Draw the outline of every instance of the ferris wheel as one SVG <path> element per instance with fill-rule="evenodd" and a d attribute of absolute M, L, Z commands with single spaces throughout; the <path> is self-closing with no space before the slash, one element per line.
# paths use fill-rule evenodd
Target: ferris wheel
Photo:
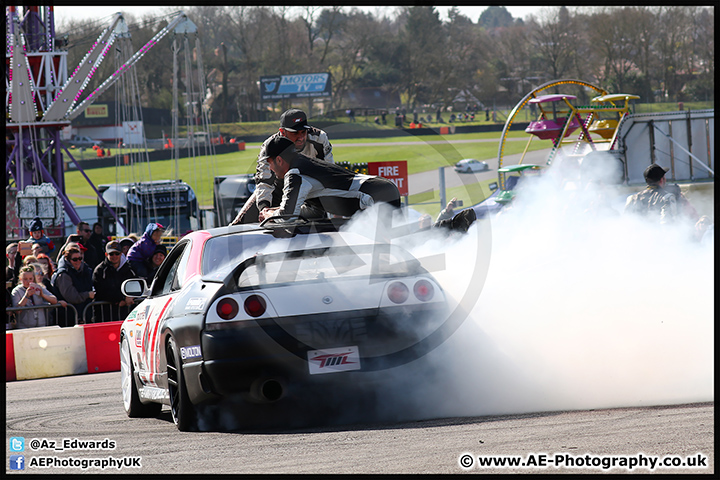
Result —
<path fill-rule="evenodd" d="M 498 151 L 498 171 L 503 167 L 505 146 L 511 127 L 526 106 L 532 106 L 533 110 L 540 108 L 540 121 L 544 123 L 533 132 L 538 138 L 552 140 L 553 146 L 547 162 L 549 164 L 560 146 L 562 140 L 580 126 L 568 111 L 560 112 L 565 114 L 564 123 L 555 118 L 549 118 L 548 114 L 541 108 L 541 104 L 547 102 L 561 102 L 568 105 L 571 111 L 572 107 L 568 102 L 569 98 L 576 99 L 574 95 L 558 93 L 554 95 L 547 94 L 551 89 L 559 87 L 568 87 L 589 89 L 596 92 L 592 95 L 607 95 L 607 91 L 590 83 L 574 79 L 560 79 L 543 84 L 531 91 L 520 100 L 508 116 L 501 135 Z M 521 165 L 530 145 L 531 137 L 518 163 Z M 499 173 L 498 180 L 500 187 L 504 188 L 505 177 Z M 553 105 L 552 111 L 555 116 L 559 113 Z M 545 95 L 538 95 L 545 92 Z"/>

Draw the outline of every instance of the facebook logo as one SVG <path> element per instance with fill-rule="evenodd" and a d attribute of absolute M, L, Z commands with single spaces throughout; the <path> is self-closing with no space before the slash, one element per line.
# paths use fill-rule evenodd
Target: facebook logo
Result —
<path fill-rule="evenodd" d="M 24 470 L 25 465 L 24 460 L 24 455 L 11 455 L 10 458 L 10 469 L 13 470 Z"/>
<path fill-rule="evenodd" d="M 10 450 L 14 452 L 23 452 L 24 450 L 24 438 L 22 437 L 11 437 L 10 440 Z"/>

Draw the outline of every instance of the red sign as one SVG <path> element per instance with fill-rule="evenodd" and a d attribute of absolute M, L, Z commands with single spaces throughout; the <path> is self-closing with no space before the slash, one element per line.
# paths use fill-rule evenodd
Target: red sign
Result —
<path fill-rule="evenodd" d="M 408 195 L 408 184 L 407 161 L 390 161 L 386 162 L 368 162 L 368 173 L 371 175 L 380 176 L 388 179 L 395 183 L 401 195 L 406 196 Z"/>

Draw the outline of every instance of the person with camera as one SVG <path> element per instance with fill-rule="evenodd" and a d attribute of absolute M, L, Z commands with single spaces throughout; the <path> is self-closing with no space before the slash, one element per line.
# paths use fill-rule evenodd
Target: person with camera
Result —
<path fill-rule="evenodd" d="M 35 271 L 33 266 L 25 266 L 20 269 L 18 285 L 13 289 L 12 293 L 13 307 L 29 307 L 45 305 L 53 305 L 58 302 L 57 298 L 53 295 L 42 285 L 35 282 Z M 14 329 L 20 329 L 47 326 L 48 322 L 47 310 L 38 308 L 16 312 L 16 321 Z"/>

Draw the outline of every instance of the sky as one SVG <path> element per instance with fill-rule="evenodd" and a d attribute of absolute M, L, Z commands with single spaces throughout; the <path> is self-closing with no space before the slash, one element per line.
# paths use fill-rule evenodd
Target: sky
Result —
<path fill-rule="evenodd" d="M 77 18 L 91 20 L 96 20 L 111 16 L 118 11 L 127 12 L 131 12 L 137 16 L 142 16 L 153 13 L 158 13 L 169 7 L 147 6 L 55 6 L 56 26 L 58 26 L 69 18 Z M 520 18 L 524 18 L 529 14 L 537 12 L 542 9 L 551 7 L 527 6 L 511 6 L 506 7 L 513 17 Z M 476 23 L 480 15 L 488 6 L 459 6 L 460 11 Z M 440 13 L 442 19 L 447 19 L 447 11 L 452 7 L 446 6 L 435 7 Z M 376 13 L 377 8 L 387 8 L 385 7 L 358 7 Z M 181 7 L 170 9 L 173 11 L 183 8 Z"/>

